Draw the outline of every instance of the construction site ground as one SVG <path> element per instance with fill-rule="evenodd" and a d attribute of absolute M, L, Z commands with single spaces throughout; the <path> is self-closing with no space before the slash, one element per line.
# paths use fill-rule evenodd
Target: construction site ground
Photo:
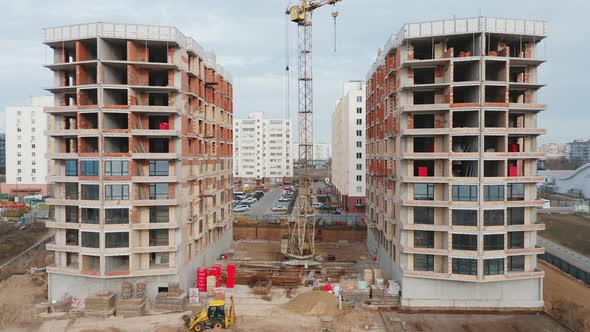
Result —
<path fill-rule="evenodd" d="M 43 222 L 37 222 L 25 225 L 17 222 L 4 222 L 0 221 L 0 265 L 1 265 L 30 247 L 49 233 Z"/>
<path fill-rule="evenodd" d="M 539 235 L 549 240 L 590 257 L 590 218 L 573 214 L 549 213 L 551 214 L 538 214 L 538 221 L 544 223 L 546 227 L 545 231 L 540 231 Z"/>
<path fill-rule="evenodd" d="M 236 325 L 228 331 L 320 331 L 324 328 L 331 328 L 323 331 L 413 331 L 513 331 L 518 332 L 569 331 L 550 317 L 539 313 L 509 313 L 505 312 L 480 314 L 459 312 L 455 313 L 380 311 L 359 304 L 352 306 L 345 305 L 342 311 L 337 310 L 338 301 L 335 296 L 303 286 L 294 287 L 290 295 L 284 287 L 272 287 L 268 295 L 255 294 L 252 288 L 246 285 L 238 285 L 233 289 L 227 289 L 226 296 L 234 296 L 238 317 Z M 191 312 L 177 313 L 154 312 L 150 307 L 147 316 L 131 318 L 111 317 L 105 319 L 84 317 L 76 313 L 37 314 L 35 306 L 45 298 L 46 286 L 27 276 L 14 276 L 0 284 L 0 330 L 20 332 L 31 331 L 108 332 L 130 331 L 163 332 L 184 331 L 182 316 Z M 340 264 L 350 271 L 372 265 L 371 255 L 363 242 L 318 243 L 317 253 L 321 255 L 335 255 L 332 266 Z M 233 261 L 265 263 L 270 267 L 283 259 L 279 253 L 279 243 L 275 241 L 237 241 L 232 248 L 234 252 Z M 553 296 L 572 294 L 553 292 Z M 555 278 L 555 274 L 549 273 L 547 279 Z M 192 309 L 198 312 L 202 305 Z M 548 289 L 546 284 L 546 294 L 552 294 Z"/>

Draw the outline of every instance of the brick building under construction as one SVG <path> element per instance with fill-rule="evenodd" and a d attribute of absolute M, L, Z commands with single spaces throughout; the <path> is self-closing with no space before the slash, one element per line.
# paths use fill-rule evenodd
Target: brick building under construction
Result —
<path fill-rule="evenodd" d="M 56 231 L 55 242 L 46 247 L 55 253 L 55 263 L 49 267 L 49 301 L 58 300 L 66 293 L 79 299 L 102 288 L 117 291 L 122 281 L 143 279 L 147 282 L 147 294 L 152 297 L 171 281 L 178 281 L 184 290 L 194 285 L 196 268 L 208 264 L 230 246 L 232 234 L 231 198 L 233 135 L 232 79 L 216 62 L 215 54 L 204 50 L 198 43 L 171 27 L 120 24 L 94 23 L 44 29 L 44 43 L 54 51 L 53 62 L 45 66 L 54 72 L 55 86 L 47 89 L 55 95 L 55 107 L 47 107 L 49 147 L 49 182 L 55 184 L 55 197 L 47 200 L 55 209 L 55 219 L 46 225 Z"/>
<path fill-rule="evenodd" d="M 540 21 L 478 17 L 407 24 L 387 42 L 367 76 L 367 201 L 368 241 L 387 277 L 402 281 L 402 305 L 410 307 L 445 307 L 538 308 L 543 306 L 543 272 L 536 267 L 537 256 L 545 251 L 536 245 L 536 233 L 545 226 L 536 222 L 536 209 L 543 204 L 537 198 L 536 183 L 544 180 L 536 174 L 538 160 L 542 157 L 537 145 L 537 137 L 546 131 L 537 127 L 537 116 L 546 106 L 538 103 L 537 94 L 542 85 L 537 81 L 547 24 Z"/>

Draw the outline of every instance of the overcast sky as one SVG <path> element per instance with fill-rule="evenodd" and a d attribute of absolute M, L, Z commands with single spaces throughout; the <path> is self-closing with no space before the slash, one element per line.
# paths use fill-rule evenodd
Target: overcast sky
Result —
<path fill-rule="evenodd" d="M 46 27 L 93 22 L 137 23 L 175 26 L 185 34 L 193 37 L 205 47 L 215 50 L 219 62 L 231 72 L 234 78 L 235 116 L 241 118 L 254 111 L 263 111 L 267 117 L 284 117 L 286 113 L 285 82 L 286 46 L 287 35 L 284 11 L 289 1 L 285 0 L 139 0 L 96 1 L 64 0 L 3 0 L 0 15 L 0 113 L 0 131 L 4 131 L 4 107 L 26 103 L 29 96 L 47 94 L 43 89 L 53 84 L 51 72 L 41 66 L 50 60 L 50 50 L 42 44 L 42 29 Z M 539 0 L 535 1 L 503 0 L 485 1 L 463 0 L 406 1 L 384 0 L 344 0 L 338 5 L 337 52 L 333 52 L 333 23 L 330 8 L 321 8 L 314 16 L 314 90 L 315 133 L 316 141 L 329 143 L 331 135 L 329 122 L 344 81 L 363 79 L 375 58 L 378 48 L 382 47 L 389 36 L 399 30 L 401 25 L 408 22 L 483 15 L 519 18 L 543 19 L 549 21 L 549 38 L 543 51 L 548 61 L 541 69 L 540 80 L 549 85 L 542 90 L 540 101 L 549 105 L 549 109 L 540 116 L 539 125 L 548 129 L 548 134 L 541 140 L 563 142 L 578 138 L 588 138 L 589 113 L 585 101 L 590 90 L 587 61 L 590 50 L 588 16 L 590 5 L 589 0 Z M 295 70 L 295 27 L 289 23 L 291 46 L 291 69 Z M 295 80 L 292 76 L 291 113 L 296 114 L 296 98 Z"/>

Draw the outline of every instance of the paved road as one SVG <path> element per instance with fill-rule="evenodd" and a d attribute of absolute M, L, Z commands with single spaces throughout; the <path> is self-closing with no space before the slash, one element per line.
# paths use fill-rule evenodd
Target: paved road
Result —
<path fill-rule="evenodd" d="M 537 236 L 537 242 L 540 246 L 544 247 L 546 252 L 555 256 L 556 256 L 572 265 L 573 265 L 585 271 L 590 273 L 590 258 L 544 238 L 540 236 Z"/>

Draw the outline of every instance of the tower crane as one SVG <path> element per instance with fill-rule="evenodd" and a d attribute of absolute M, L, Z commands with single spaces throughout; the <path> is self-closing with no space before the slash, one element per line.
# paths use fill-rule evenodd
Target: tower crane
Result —
<path fill-rule="evenodd" d="M 314 11 L 327 5 L 335 5 L 342 0 L 298 0 L 298 4 L 288 8 L 286 12 L 292 22 L 297 24 L 298 48 L 298 137 L 299 141 L 298 154 L 299 161 L 303 169 L 303 175 L 299 179 L 299 191 L 296 206 L 297 215 L 294 221 L 289 224 L 289 232 L 287 241 L 282 246 L 281 250 L 285 256 L 300 262 L 307 261 L 314 257 L 315 249 L 315 211 L 313 205 L 315 197 L 313 183 L 309 173 L 309 164 L 312 159 L 313 147 L 313 102 L 312 57 L 312 15 Z M 339 12 L 333 10 L 332 15 L 335 23 Z"/>

